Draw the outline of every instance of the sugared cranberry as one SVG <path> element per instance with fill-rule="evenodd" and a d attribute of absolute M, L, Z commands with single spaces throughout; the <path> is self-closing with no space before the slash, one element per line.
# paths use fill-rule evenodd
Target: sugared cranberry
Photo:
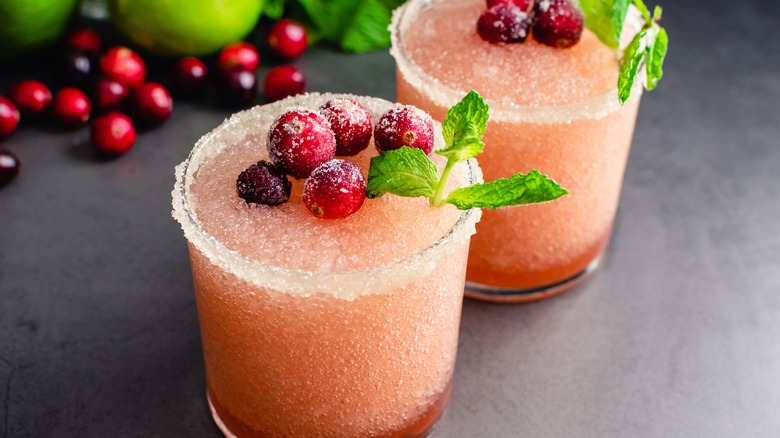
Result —
<path fill-rule="evenodd" d="M 92 108 L 90 102 L 85 94 L 80 89 L 69 87 L 60 90 L 54 97 L 52 105 L 53 113 L 56 118 L 63 126 L 70 127 L 80 126 L 88 121 L 91 113 Z"/>
<path fill-rule="evenodd" d="M 293 59 L 298 57 L 303 54 L 307 47 L 308 39 L 306 29 L 299 22 L 289 19 L 283 19 L 274 24 L 269 33 L 267 39 L 268 45 L 273 52 L 279 56 L 289 59 Z"/>
<path fill-rule="evenodd" d="M 174 89 L 177 95 L 186 96 L 193 96 L 202 92 L 206 84 L 207 67 L 203 61 L 194 57 L 185 57 L 178 62 L 175 67 L 173 77 Z"/>
<path fill-rule="evenodd" d="M 371 138 L 373 128 L 371 115 L 366 108 L 354 100 L 345 98 L 334 98 L 321 106 L 320 112 L 329 122 L 335 136 L 337 145 L 336 156 L 353 156 L 366 148 Z"/>
<path fill-rule="evenodd" d="M 538 3 L 538 1 L 532 0 L 487 0 L 487 7 L 490 8 L 498 4 L 502 3 L 506 3 L 513 4 L 518 7 L 523 11 L 530 15 L 534 9 L 535 3 Z"/>
<path fill-rule="evenodd" d="M 288 201 L 290 196 L 292 184 L 287 177 L 283 170 L 277 166 L 267 161 L 260 161 L 241 172 L 237 180 L 237 191 L 240 197 L 247 203 L 254 203 L 266 205 L 275 206 L 282 204 Z"/>
<path fill-rule="evenodd" d="M 52 99 L 52 94 L 49 88 L 44 84 L 38 81 L 32 80 L 25 80 L 11 88 L 8 93 L 8 97 L 14 102 L 20 113 L 22 118 L 28 119 L 33 119 L 39 116 L 46 110 Z"/>
<path fill-rule="evenodd" d="M 303 93 L 305 86 L 305 79 L 302 73 L 294 67 L 290 65 L 282 65 L 271 70 L 267 75 L 264 82 L 264 88 L 266 96 L 270 99 L 275 101 L 287 97 Z"/>
<path fill-rule="evenodd" d="M 145 64 L 141 57 L 135 52 L 127 47 L 119 46 L 109 50 L 100 58 L 100 66 L 103 73 L 108 77 L 124 83 L 132 88 L 144 82 L 146 75 L 146 69 Z"/>
<path fill-rule="evenodd" d="M 359 167 L 353 163 L 335 158 L 317 167 L 304 182 L 303 201 L 309 211 L 319 218 L 326 219 L 344 218 L 357 212 L 364 202 L 366 197 L 366 181 Z"/>
<path fill-rule="evenodd" d="M 65 82 L 70 85 L 82 86 L 87 84 L 91 78 L 93 73 L 93 58 L 85 52 L 77 50 L 66 50 L 62 59 Z"/>
<path fill-rule="evenodd" d="M 491 43 L 506 43 L 523 42 L 527 38 L 531 20 L 528 14 L 515 5 L 510 3 L 499 3 L 484 11 L 480 16 L 477 23 L 477 30 L 482 39 Z"/>
<path fill-rule="evenodd" d="M 161 124 L 169 118 L 172 111 L 173 101 L 170 94 L 167 89 L 158 83 L 151 82 L 147 82 L 135 88 L 131 95 L 131 103 L 134 117 L 141 125 L 152 126 Z"/>
<path fill-rule="evenodd" d="M 254 45 L 246 42 L 238 42 L 227 46 L 222 49 L 219 55 L 217 63 L 219 69 L 228 70 L 238 66 L 241 66 L 252 72 L 256 71 L 260 63 L 260 57 L 258 52 Z"/>
<path fill-rule="evenodd" d="M 395 106 L 387 110 L 380 118 L 374 129 L 375 145 L 380 152 L 397 149 L 403 146 L 407 146 L 420 149 L 428 155 L 432 150 L 434 142 L 433 122 L 431 117 L 425 112 L 414 106 L 408 105 L 404 106 Z"/>
<path fill-rule="evenodd" d="M 228 70 L 219 70 L 217 86 L 221 100 L 229 105 L 242 106 L 247 105 L 253 102 L 257 95 L 257 79 L 254 72 L 242 66 L 237 66 Z"/>
<path fill-rule="evenodd" d="M 99 78 L 94 86 L 93 93 L 93 103 L 96 110 L 101 111 L 115 110 L 119 108 L 122 102 L 130 92 L 129 88 L 123 83 L 110 78 Z"/>
<path fill-rule="evenodd" d="M 579 7 L 569 0 L 540 0 L 538 4 L 538 9 L 535 23 L 533 27 L 533 34 L 535 39 L 539 42 L 546 45 L 559 48 L 567 48 L 572 46 L 578 42 L 582 33 L 584 22 L 584 16 Z"/>
<path fill-rule="evenodd" d="M 80 28 L 70 33 L 66 40 L 66 47 L 87 53 L 92 56 L 97 56 L 101 50 L 102 41 L 100 35 L 94 30 L 90 28 Z"/>
<path fill-rule="evenodd" d="M 336 142 L 334 134 L 327 120 L 317 112 L 302 108 L 293 108 L 282 114 L 273 124 L 269 133 L 267 145 L 270 157 L 274 163 L 282 167 L 291 175 L 297 178 L 305 178 L 318 166 L 334 158 L 336 150 Z"/>
<path fill-rule="evenodd" d="M 0 149 L 0 188 L 4 187 L 10 183 L 19 173 L 20 163 L 17 157 L 9 151 L 4 149 Z"/>
<path fill-rule="evenodd" d="M 124 114 L 117 112 L 110 112 L 95 119 L 91 128 L 90 138 L 93 145 L 99 152 L 108 155 L 121 155 L 128 151 L 134 144 L 136 137 L 136 131 L 129 117 Z"/>
<path fill-rule="evenodd" d="M 20 120 L 20 112 L 11 100 L 0 95 L 0 139 L 8 136 L 14 132 L 18 125 Z"/>

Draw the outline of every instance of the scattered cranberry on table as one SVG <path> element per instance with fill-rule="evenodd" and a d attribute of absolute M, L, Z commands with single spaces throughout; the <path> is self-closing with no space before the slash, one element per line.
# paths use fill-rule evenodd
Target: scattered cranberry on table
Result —
<path fill-rule="evenodd" d="M 20 120 L 20 112 L 12 101 L 0 95 L 0 139 L 11 135 L 16 129 Z"/>
<path fill-rule="evenodd" d="M 94 63 L 92 57 L 85 52 L 76 50 L 67 50 L 63 55 L 62 60 L 64 77 L 67 84 L 71 85 L 82 86 L 86 85 L 92 78 Z"/>
<path fill-rule="evenodd" d="M 135 52 L 127 47 L 119 46 L 108 50 L 100 59 L 101 72 L 108 77 L 124 83 L 132 88 L 139 85 L 144 82 L 146 75 L 146 67 L 142 58 Z"/>
<path fill-rule="evenodd" d="M 273 25 L 267 37 L 267 43 L 269 47 L 275 54 L 284 58 L 291 59 L 297 58 L 303 54 L 307 48 L 308 44 L 308 37 L 304 26 L 296 21 L 289 19 L 282 19 Z"/>
<path fill-rule="evenodd" d="M 201 93 L 205 88 L 208 70 L 205 63 L 200 59 L 193 57 L 185 57 L 177 62 L 173 75 L 173 79 L 174 89 L 177 95 L 188 96 L 194 96 Z"/>
<path fill-rule="evenodd" d="M 93 87 L 92 94 L 94 106 L 97 112 L 102 112 L 119 109 L 120 105 L 128 95 L 130 91 L 128 87 L 123 83 L 110 78 L 103 77 L 97 80 Z"/>
<path fill-rule="evenodd" d="M 23 119 L 33 119 L 38 117 L 43 114 L 48 107 L 52 99 L 52 94 L 49 88 L 41 82 L 33 80 L 26 80 L 19 83 L 10 89 L 7 96 L 14 102 L 20 113 Z"/>
<path fill-rule="evenodd" d="M 106 155 L 113 156 L 124 154 L 132 147 L 136 139 L 136 130 L 129 117 L 123 113 L 117 112 L 110 112 L 95 119 L 91 127 L 90 138 L 92 144 L 98 151 Z"/>
<path fill-rule="evenodd" d="M 259 66 L 260 62 L 260 56 L 254 45 L 246 42 L 238 42 L 224 47 L 220 52 L 217 63 L 219 68 L 223 70 L 229 70 L 238 66 L 241 66 L 248 70 L 255 72 Z"/>
<path fill-rule="evenodd" d="M 4 187 L 10 183 L 19 173 L 20 163 L 16 156 L 8 150 L 4 149 L 0 149 L 0 188 Z"/>
<path fill-rule="evenodd" d="M 264 90 L 266 95 L 269 99 L 274 101 L 282 99 L 286 97 L 303 93 L 305 89 L 305 79 L 302 73 L 297 69 L 290 65 L 282 65 L 271 70 L 267 75 L 264 81 Z"/>
<path fill-rule="evenodd" d="M 76 88 L 69 87 L 61 89 L 54 97 L 52 107 L 53 113 L 55 117 L 63 126 L 72 128 L 85 124 L 90 118 L 92 107 L 88 98 L 82 91 Z"/>
<path fill-rule="evenodd" d="M 151 82 L 147 82 L 135 88 L 130 97 L 134 117 L 141 125 L 148 126 L 160 125 L 170 117 L 173 106 L 173 101 L 171 96 L 167 89 L 158 83 Z"/>
<path fill-rule="evenodd" d="M 243 106 L 252 103 L 257 95 L 257 79 L 254 72 L 242 66 L 236 66 L 227 70 L 220 69 L 217 80 L 217 85 L 220 99 L 225 103 L 236 106 Z"/>
<path fill-rule="evenodd" d="M 99 33 L 93 29 L 89 28 L 80 28 L 73 31 L 67 36 L 66 45 L 69 48 L 84 52 L 92 56 L 96 56 L 100 53 L 102 45 L 102 39 Z"/>

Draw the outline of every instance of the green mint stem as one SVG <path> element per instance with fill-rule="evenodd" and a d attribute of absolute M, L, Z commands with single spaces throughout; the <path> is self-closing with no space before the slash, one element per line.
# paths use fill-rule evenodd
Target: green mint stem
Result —
<path fill-rule="evenodd" d="M 452 157 L 448 157 L 447 162 L 443 170 L 436 190 L 433 197 L 431 198 L 430 205 L 438 207 L 442 205 L 442 200 L 444 191 L 451 173 L 457 160 Z"/>

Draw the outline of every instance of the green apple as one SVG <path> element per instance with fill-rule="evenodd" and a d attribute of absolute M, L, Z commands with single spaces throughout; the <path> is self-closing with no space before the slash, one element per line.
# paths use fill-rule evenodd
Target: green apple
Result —
<path fill-rule="evenodd" d="M 38 49 L 51 43 L 59 37 L 79 4 L 79 0 L 0 0 L 0 54 L 0 58 L 4 58 Z"/>

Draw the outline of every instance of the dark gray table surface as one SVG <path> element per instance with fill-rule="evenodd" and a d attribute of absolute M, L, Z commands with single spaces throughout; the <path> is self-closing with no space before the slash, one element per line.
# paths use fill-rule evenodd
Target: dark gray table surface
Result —
<path fill-rule="evenodd" d="M 601 270 L 582 286 L 559 297 L 530 305 L 497 305 L 467 300 L 464 305 L 454 393 L 435 435 L 462 437 L 780 437 L 780 55 L 780 7 L 774 2 L 756 0 L 741 2 L 667 2 L 664 18 L 672 42 L 661 87 L 643 98 L 613 239 Z M 5 437 L 218 437 L 204 398 L 204 374 L 188 259 L 181 231 L 169 215 L 173 170 L 200 136 L 221 122 L 230 110 L 178 101 L 172 119 L 160 129 L 140 133 L 136 147 L 123 158 L 103 162 L 90 153 L 87 129 L 65 132 L 39 125 L 25 127 L 1 144 L 21 157 L 24 172 L 9 186 L 0 191 L 0 436 Z M 394 63 L 385 51 L 355 57 L 317 46 L 295 63 L 307 74 L 309 91 L 333 91 L 394 98 Z M 1 89 L 30 72 L 6 68 L 0 75 Z"/>

